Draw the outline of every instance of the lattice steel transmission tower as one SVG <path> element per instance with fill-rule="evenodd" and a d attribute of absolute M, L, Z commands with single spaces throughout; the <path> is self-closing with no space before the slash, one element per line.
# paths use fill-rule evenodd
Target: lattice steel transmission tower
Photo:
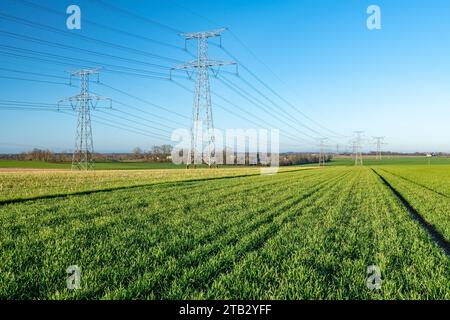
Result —
<path fill-rule="evenodd" d="M 97 83 L 98 81 L 99 69 L 82 69 L 71 74 L 71 82 L 73 77 L 80 77 L 80 94 L 59 101 L 58 105 L 65 101 L 69 101 L 72 107 L 72 109 L 78 113 L 77 129 L 76 132 L 75 147 L 72 159 L 72 169 L 87 170 L 93 169 L 93 155 L 94 151 L 93 146 L 93 140 L 90 110 L 96 108 L 99 100 L 110 100 L 110 108 L 112 102 L 110 98 L 102 97 L 96 95 L 90 94 L 89 87 L 90 75 L 97 75 Z"/>
<path fill-rule="evenodd" d="M 351 143 L 350 147 L 352 148 L 351 156 L 352 154 L 352 159 L 354 160 L 356 152 L 356 144 L 355 140 L 350 140 L 350 145 Z"/>
<path fill-rule="evenodd" d="M 235 62 L 227 61 L 210 60 L 208 57 L 208 39 L 212 37 L 221 37 L 221 33 L 227 29 L 219 29 L 217 30 L 202 32 L 182 33 L 181 36 L 185 37 L 185 42 L 192 40 L 197 40 L 197 59 L 191 61 L 185 64 L 175 67 L 170 71 L 183 69 L 188 72 L 189 77 L 196 71 L 195 90 L 192 118 L 191 137 L 191 141 L 187 166 L 205 163 L 210 167 L 216 165 L 214 126 L 212 110 L 210 86 L 209 73 L 209 69 L 213 70 L 214 74 L 217 75 L 218 69 L 222 66 L 236 64 Z M 206 142 L 203 138 L 203 124 L 206 128 Z M 205 158 L 204 150 L 206 145 L 208 150 Z M 216 72 L 212 67 L 217 67 Z M 191 75 L 188 70 L 192 70 Z"/>
<path fill-rule="evenodd" d="M 384 143 L 384 141 L 385 137 L 373 137 L 376 141 L 375 143 L 377 147 L 376 158 L 377 160 L 381 160 L 382 158 L 381 146 L 387 143 Z"/>
<path fill-rule="evenodd" d="M 325 166 L 325 160 L 326 162 L 325 155 L 325 146 L 324 142 L 328 140 L 328 138 L 320 138 L 318 139 L 319 141 L 320 150 L 319 159 L 319 167 Z"/>
<path fill-rule="evenodd" d="M 363 165 L 362 148 L 362 136 L 364 132 L 365 131 L 355 131 L 354 134 L 355 134 L 354 145 L 354 149 L 355 165 L 357 166 L 361 166 Z"/>

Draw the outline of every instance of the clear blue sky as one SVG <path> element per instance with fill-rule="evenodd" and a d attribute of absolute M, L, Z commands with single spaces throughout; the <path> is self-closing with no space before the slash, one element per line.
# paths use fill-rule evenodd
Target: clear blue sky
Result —
<path fill-rule="evenodd" d="M 185 31 L 207 30 L 224 26 L 232 30 L 223 34 L 222 41 L 225 51 L 214 45 L 210 45 L 210 58 L 230 60 L 229 52 L 275 91 L 321 125 L 304 118 L 257 81 L 244 68 L 239 67 L 241 79 L 233 75 L 234 67 L 224 67 L 221 75 L 270 107 L 270 113 L 251 103 L 216 79 L 211 79 L 212 90 L 247 111 L 248 115 L 214 95 L 213 100 L 233 113 L 214 107 L 215 125 L 220 128 L 255 128 L 255 124 L 246 120 L 250 118 L 262 128 L 269 127 L 260 118 L 289 135 L 302 138 L 296 141 L 282 136 L 283 151 L 316 151 L 308 136 L 331 135 L 324 127 L 345 136 L 331 137 L 328 144 L 345 148 L 353 131 L 364 130 L 366 137 L 385 136 L 389 144 L 384 148 L 395 151 L 450 151 L 449 131 L 450 103 L 450 2 L 446 0 L 398 0 L 382 1 L 348 0 L 344 1 L 324 0 L 257 0 L 253 1 L 231 0 L 224 1 L 200 0 L 103 1 L 171 27 L 172 29 L 111 10 L 94 0 L 64 1 L 26 0 L 49 8 L 57 13 L 30 7 L 17 0 L 2 0 L 0 4 L 0 100 L 26 101 L 52 104 L 63 98 L 77 94 L 79 89 L 65 85 L 2 78 L 11 77 L 67 83 L 68 73 L 82 66 L 97 67 L 105 64 L 141 70 L 141 74 L 151 71 L 168 74 L 167 68 L 193 57 L 182 50 L 185 42 L 173 29 Z M 193 95 L 169 81 L 108 72 L 106 66 L 100 77 L 103 83 L 128 92 L 142 100 L 135 99 L 101 85 L 92 84 L 91 89 L 96 93 L 130 105 L 164 118 L 160 119 L 125 106 L 113 103 L 115 110 L 93 111 L 92 118 L 102 117 L 135 131 L 151 135 L 157 133 L 164 136 L 169 134 L 148 126 L 170 131 L 183 125 L 189 128 Z M 36 147 L 71 151 L 74 144 L 76 118 L 67 114 L 44 111 L 7 110 L 0 108 L 0 152 L 18 152 Z M 163 138 L 151 137 L 93 122 L 95 150 L 101 152 L 128 151 L 137 146 L 144 149 L 165 142 Z M 13 22 L 1 14 L 17 17 L 83 36 L 166 57 L 162 59 L 106 46 L 100 43 Z M 120 57 L 122 60 L 56 47 L 8 36 L 4 32 L 12 33 Z M 82 30 L 67 31 L 65 10 L 70 3 L 80 5 L 82 12 Z M 371 4 L 380 5 L 382 15 L 382 30 L 368 30 L 366 26 L 366 9 Z M 83 19 L 175 46 L 162 45 L 115 32 L 87 23 Z M 36 51 L 90 61 L 86 63 L 41 55 Z M 176 114 L 145 104 L 142 99 L 163 106 Z M 193 82 L 180 78 L 179 82 L 193 90 Z M 298 125 L 299 132 L 292 129 L 297 120 L 311 129 Z M 28 53 L 13 51 L 18 48 L 34 51 Z M 46 74 L 54 77 L 26 74 L 22 72 Z M 35 58 L 54 60 L 60 63 L 46 62 Z M 195 52 L 194 44 L 188 44 L 189 51 Z M 122 59 L 139 60 L 141 65 Z M 261 93 L 247 86 L 246 80 Z M 124 115 L 120 110 L 141 118 Z M 126 121 L 123 117 L 134 120 L 140 123 Z M 16 54 L 32 56 L 25 59 Z M 271 104 L 263 95 L 276 103 Z M 367 145 L 366 150 L 375 148 Z"/>

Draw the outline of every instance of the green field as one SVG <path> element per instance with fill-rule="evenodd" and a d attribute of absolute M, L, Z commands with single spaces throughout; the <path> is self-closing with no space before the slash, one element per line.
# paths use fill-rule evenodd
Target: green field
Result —
<path fill-rule="evenodd" d="M 186 170 L 131 170 L 83 172 L 0 172 L 0 299 L 318 299 L 450 299 L 450 260 L 447 246 L 450 240 L 450 165 L 439 159 L 440 165 L 421 164 L 422 159 L 393 159 L 358 167 L 345 165 L 345 159 L 324 168 L 285 167 L 276 175 L 262 176 L 257 168 L 234 168 Z M 72 291 L 66 288 L 66 268 L 77 264 L 81 269 L 81 289 Z M 381 290 L 369 290 L 366 283 L 368 265 L 377 265 L 381 271 Z M 426 222 L 427 226 L 413 217 L 411 209 Z M 403 202 L 391 189 L 393 188 L 401 195 Z"/>
<path fill-rule="evenodd" d="M 428 166 L 441 165 L 450 165 L 450 157 L 431 157 L 433 158 L 410 156 L 398 156 L 384 157 L 381 161 L 372 156 L 365 156 L 364 159 L 364 164 L 369 166 L 392 165 L 403 165 L 407 166 L 414 165 L 424 165 Z M 329 165 L 338 166 L 344 165 L 345 166 L 354 165 L 354 160 L 349 157 L 338 157 L 333 159 L 332 159 Z"/>
<path fill-rule="evenodd" d="M 380 161 L 371 156 L 366 156 L 364 160 L 366 165 L 435 165 L 450 165 L 450 157 L 434 157 L 430 159 L 426 157 L 402 156 L 398 156 L 386 157 Z M 99 162 L 95 163 L 94 170 L 134 170 L 157 169 L 185 169 L 185 165 L 176 165 L 170 162 L 160 163 L 155 163 L 136 161 L 117 161 L 115 162 Z M 0 160 L 0 168 L 15 168 L 38 169 L 71 169 L 71 163 L 57 163 L 37 161 Z M 348 166 L 353 164 L 353 161 L 351 157 L 338 157 L 331 160 L 327 165 L 336 166 Z M 301 165 L 304 166 L 311 166 L 311 164 Z M 234 166 L 221 166 L 231 168 Z"/>

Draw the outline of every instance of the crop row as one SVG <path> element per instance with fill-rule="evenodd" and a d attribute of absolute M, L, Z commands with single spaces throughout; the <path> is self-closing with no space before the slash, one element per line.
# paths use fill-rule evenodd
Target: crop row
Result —
<path fill-rule="evenodd" d="M 405 198 L 412 207 L 448 241 L 450 241 L 450 217 L 449 213 L 450 209 L 450 197 L 436 189 L 439 188 L 427 181 L 426 175 L 422 175 L 422 179 L 416 182 L 385 170 L 375 169 Z M 429 187 L 426 186 L 427 183 Z"/>
<path fill-rule="evenodd" d="M 408 181 L 429 189 L 436 192 L 450 197 L 450 166 L 446 165 L 438 165 L 434 166 L 387 166 L 378 168 L 402 178 Z"/>

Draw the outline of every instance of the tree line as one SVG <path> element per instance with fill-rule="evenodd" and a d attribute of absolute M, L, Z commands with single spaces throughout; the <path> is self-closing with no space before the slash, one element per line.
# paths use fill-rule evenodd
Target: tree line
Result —
<path fill-rule="evenodd" d="M 318 163 L 319 161 L 319 154 L 307 153 L 288 153 L 286 154 L 280 154 L 280 157 L 279 162 L 280 166 L 299 165 L 303 164 Z M 332 154 L 326 154 L 324 155 L 325 159 L 325 162 L 329 162 L 332 158 Z"/>
<path fill-rule="evenodd" d="M 94 161 L 131 161 L 135 160 L 137 161 L 160 162 L 170 162 L 171 160 L 170 156 L 172 149 L 172 145 L 161 145 L 159 146 L 153 146 L 150 150 L 144 151 L 139 148 L 134 148 L 131 153 L 94 153 L 93 156 Z M 5 160 L 34 161 L 55 162 L 59 162 L 63 163 L 72 161 L 72 152 L 53 152 L 52 150 L 35 148 L 31 150 L 17 154 L 0 154 L 0 159 Z"/>
<path fill-rule="evenodd" d="M 93 154 L 94 161 L 102 162 L 103 161 L 131 161 L 154 162 L 172 162 L 171 155 L 173 147 L 169 144 L 152 146 L 149 150 L 145 151 L 138 147 L 134 148 L 131 153 L 97 153 Z M 36 149 L 18 154 L 0 154 L 0 159 L 9 160 L 32 161 L 57 162 L 72 162 L 72 153 L 66 152 L 55 153 L 47 149 Z M 299 165 L 319 162 L 319 155 L 311 153 L 284 153 L 279 156 L 279 166 Z M 325 161 L 329 161 L 332 159 L 332 155 L 325 155 Z M 249 165 L 248 152 L 245 156 L 245 163 Z"/>

